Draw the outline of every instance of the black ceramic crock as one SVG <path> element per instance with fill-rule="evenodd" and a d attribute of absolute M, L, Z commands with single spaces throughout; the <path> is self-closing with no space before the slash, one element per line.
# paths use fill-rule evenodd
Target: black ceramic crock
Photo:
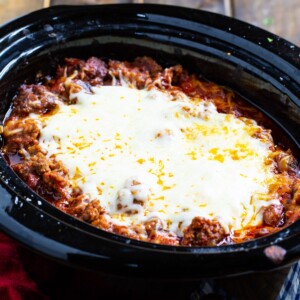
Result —
<path fill-rule="evenodd" d="M 150 55 L 164 66 L 180 63 L 190 70 L 218 83 L 230 87 L 268 115 L 281 128 L 274 131 L 275 137 L 288 136 L 287 142 L 299 158 L 300 129 L 300 49 L 279 37 L 243 22 L 216 14 L 181 7 L 127 4 L 123 5 L 82 6 L 59 6 L 37 11 L 6 24 L 0 30 L 0 112 L 2 121 L 10 105 L 12 97 L 22 82 L 35 82 L 37 73 L 49 74 L 64 57 L 78 57 L 87 58 L 91 55 L 122 59 L 129 59 L 142 55 Z M 277 233 L 241 244 L 206 248 L 165 246 L 142 242 L 111 234 L 95 228 L 59 211 L 28 188 L 13 172 L 1 155 L 0 160 L 0 229 L 36 252 L 76 267 L 129 276 L 143 276 L 161 278 L 195 278 L 230 275 L 273 269 L 289 264 L 300 257 L 300 225 L 299 221 Z M 266 249 L 273 244 L 286 251 L 282 261 L 273 260 L 265 255 Z"/>

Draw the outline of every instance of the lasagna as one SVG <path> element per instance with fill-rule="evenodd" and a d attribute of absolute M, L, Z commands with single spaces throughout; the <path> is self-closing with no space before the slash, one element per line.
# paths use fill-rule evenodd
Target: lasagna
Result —
<path fill-rule="evenodd" d="M 20 87 L 4 124 L 3 135 L 5 141 L 3 152 L 14 171 L 38 194 L 61 210 L 79 219 L 106 231 L 142 241 L 177 246 L 216 246 L 246 241 L 275 232 L 300 218 L 300 191 L 299 164 L 289 149 L 274 143 L 268 119 L 228 89 L 206 81 L 177 65 L 164 68 L 150 57 L 139 57 L 132 61 L 103 60 L 92 56 L 87 60 L 67 58 L 64 64 L 58 67 L 55 75 L 46 77 L 37 84 L 25 84 Z"/>

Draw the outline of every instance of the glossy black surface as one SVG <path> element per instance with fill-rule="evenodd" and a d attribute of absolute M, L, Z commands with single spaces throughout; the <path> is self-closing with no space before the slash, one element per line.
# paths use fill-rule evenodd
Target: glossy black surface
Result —
<path fill-rule="evenodd" d="M 281 129 L 275 130 L 275 136 L 288 135 L 288 145 L 299 155 L 300 133 L 300 99 L 300 48 L 276 36 L 243 22 L 215 14 L 186 8 L 154 5 L 104 5 L 100 6 L 57 6 L 35 12 L 7 24 L 0 29 L 0 116 L 2 121 L 9 107 L 11 99 L 19 85 L 25 81 L 30 82 L 34 81 L 36 72 L 48 73 L 53 71 L 58 62 L 68 55 L 86 58 L 92 55 L 123 59 L 128 59 L 141 55 L 150 55 L 166 66 L 179 63 L 213 81 L 231 87 L 263 111 L 278 124 Z M 220 276 L 272 269 L 288 264 L 300 258 L 300 223 L 298 222 L 273 235 L 242 244 L 207 248 L 192 248 L 157 245 L 136 241 L 102 231 L 62 213 L 31 191 L 13 172 L 7 165 L 3 157 L 0 157 L 1 200 L 0 205 L 0 228 L 33 250 L 60 261 L 76 267 L 115 274 L 161 278 L 182 278 L 189 279 L 212 276 Z M 282 264 L 276 265 L 264 255 L 264 248 L 274 244 L 283 247 L 287 252 Z"/>

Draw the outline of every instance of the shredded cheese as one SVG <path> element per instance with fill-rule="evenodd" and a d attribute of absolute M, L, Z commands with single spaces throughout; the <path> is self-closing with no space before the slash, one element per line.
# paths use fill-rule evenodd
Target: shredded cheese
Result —
<path fill-rule="evenodd" d="M 257 225 L 262 222 L 262 207 L 279 202 L 273 195 L 269 195 L 269 185 L 274 175 L 272 171 L 273 165 L 266 163 L 272 143 L 271 138 L 259 139 L 253 134 L 262 129 L 253 121 L 245 118 L 240 119 L 232 115 L 217 112 L 216 107 L 211 103 L 199 100 L 196 102 L 180 92 L 174 95 L 153 88 L 141 90 L 124 86 L 108 86 L 94 87 L 91 94 L 83 90 L 71 95 L 78 103 L 70 105 L 59 103 L 59 107 L 53 115 L 33 116 L 41 123 L 40 146 L 51 156 L 61 161 L 68 170 L 73 187 L 80 187 L 90 200 L 98 199 L 109 215 L 112 223 L 128 225 L 139 224 L 155 216 L 161 218 L 164 228 L 182 236 L 184 228 L 189 225 L 195 216 L 218 220 L 228 232 L 241 229 L 250 225 Z"/>

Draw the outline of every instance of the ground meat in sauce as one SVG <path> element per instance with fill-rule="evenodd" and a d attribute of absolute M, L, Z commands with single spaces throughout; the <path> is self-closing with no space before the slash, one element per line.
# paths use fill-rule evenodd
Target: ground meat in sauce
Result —
<path fill-rule="evenodd" d="M 104 213 L 104 209 L 100 206 L 100 201 L 98 200 L 94 200 L 90 202 L 89 202 L 84 209 L 81 217 L 84 221 L 89 222 L 91 223 L 99 218 L 99 216 L 103 214 Z"/>
<path fill-rule="evenodd" d="M 300 205 L 300 185 L 296 186 L 294 188 L 293 194 L 293 198 L 292 198 L 294 203 L 297 205 Z"/>
<path fill-rule="evenodd" d="M 121 84 L 122 79 L 142 90 L 146 86 L 154 86 L 172 92 L 178 90 L 182 91 L 189 96 L 202 98 L 215 104 L 219 112 L 230 113 L 238 117 L 252 117 L 260 123 L 269 123 L 264 118 L 261 112 L 247 105 L 231 91 L 212 83 L 201 80 L 194 74 L 189 74 L 180 64 L 165 69 L 150 57 L 138 57 L 132 62 L 113 60 L 105 61 L 95 57 L 87 59 L 67 58 L 64 65 L 58 67 L 56 75 L 43 84 L 22 85 L 15 98 L 11 113 L 5 124 L 3 135 L 5 142 L 3 153 L 7 155 L 13 169 L 30 187 L 63 211 L 104 230 L 123 235 L 130 238 L 144 240 L 155 243 L 171 245 L 192 246 L 214 246 L 228 243 L 228 235 L 217 220 L 210 220 L 200 217 L 195 217 L 189 226 L 184 229 L 184 236 L 180 237 L 163 229 L 163 225 L 159 218 L 153 218 L 140 225 L 132 226 L 121 226 L 111 223 L 105 216 L 105 211 L 98 200 L 89 201 L 81 191 L 73 189 L 68 182 L 68 172 L 64 167 L 62 163 L 48 158 L 38 145 L 40 130 L 33 120 L 25 118 L 30 114 L 47 114 L 56 109 L 58 99 L 72 105 L 76 99 L 70 100 L 68 95 L 82 89 L 91 92 L 91 87 L 102 85 Z M 273 204 L 265 208 L 263 215 L 264 226 L 257 228 L 248 228 L 239 239 L 237 235 L 234 242 L 240 242 L 275 232 L 281 227 L 292 223 L 300 218 L 300 192 L 299 165 L 289 150 L 285 152 L 278 147 L 274 147 L 275 173 L 285 175 L 285 182 L 279 187 L 275 187 L 273 193 L 278 194 L 281 204 Z M 253 133 L 258 138 L 263 138 L 268 131 Z"/>
<path fill-rule="evenodd" d="M 287 172 L 290 174 L 297 174 L 297 172 L 299 172 L 298 162 L 297 161 L 292 155 L 286 154 L 281 154 L 283 155 L 279 155 L 277 159 L 278 166 L 278 170 L 281 172 Z"/>
<path fill-rule="evenodd" d="M 150 242 L 160 244 L 175 245 L 179 245 L 180 241 L 180 238 L 174 234 L 163 230 L 163 225 L 162 221 L 158 218 L 157 217 L 153 217 L 145 222 L 144 225 L 146 233 L 147 233 L 148 239 Z"/>
<path fill-rule="evenodd" d="M 283 224 L 284 222 L 284 206 L 281 204 L 273 204 L 269 206 L 264 210 L 263 217 L 264 223 L 273 227 L 277 227 Z"/>
<path fill-rule="evenodd" d="M 119 81 L 126 77 L 126 79 L 130 82 L 134 82 L 138 89 L 140 89 L 144 88 L 146 84 L 150 84 L 152 81 L 151 75 L 148 70 L 142 71 L 138 64 L 136 67 L 133 63 L 120 62 L 115 60 L 110 60 L 109 63 L 109 67 L 110 73 L 113 77 Z"/>
<path fill-rule="evenodd" d="M 39 128 L 33 120 L 29 119 L 20 119 L 12 118 L 7 121 L 5 125 L 3 134 L 7 142 L 4 147 L 4 152 L 7 154 L 15 154 L 21 151 L 27 150 L 30 147 L 38 144 Z"/>
<path fill-rule="evenodd" d="M 218 221 L 214 220 L 210 220 L 200 217 L 195 217 L 192 222 L 188 227 L 184 229 L 184 236 L 181 242 L 181 245 L 186 246 L 215 246 L 222 242 L 226 238 L 227 234 L 226 234 L 224 229 Z"/>
<path fill-rule="evenodd" d="M 56 107 L 56 100 L 58 96 L 50 92 L 45 86 L 41 85 L 22 85 L 19 90 L 18 96 L 14 99 L 14 104 L 13 109 L 15 114 L 19 116 L 27 116 L 31 113 L 40 114 L 44 114 L 52 110 Z"/>
<path fill-rule="evenodd" d="M 107 64 L 102 60 L 95 57 L 91 57 L 86 61 L 74 58 L 67 58 L 65 61 L 65 65 L 57 69 L 56 75 L 53 79 L 48 82 L 49 88 L 52 92 L 57 94 L 61 96 L 66 103 L 71 103 L 68 97 L 70 93 L 78 91 L 82 88 L 89 91 L 91 85 L 92 86 L 103 85 L 104 81 L 108 74 Z"/>

